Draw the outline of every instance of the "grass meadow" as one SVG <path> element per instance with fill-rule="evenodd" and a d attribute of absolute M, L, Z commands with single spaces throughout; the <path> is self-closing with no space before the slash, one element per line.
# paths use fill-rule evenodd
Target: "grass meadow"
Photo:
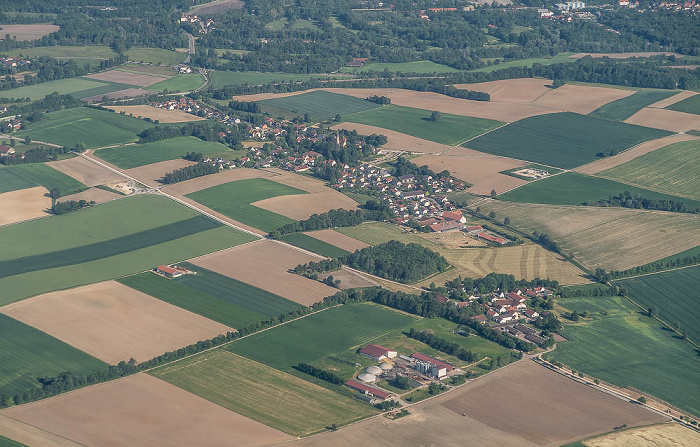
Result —
<path fill-rule="evenodd" d="M 695 199 L 700 201 L 700 183 L 697 179 L 697 174 L 700 170 L 700 139 L 673 144 L 643 155 L 619 166 L 600 172 L 599 175 L 617 180 L 671 194 L 677 194 Z"/>
<path fill-rule="evenodd" d="M 86 148 L 91 148 L 135 142 L 138 138 L 137 134 L 148 128 L 153 127 L 154 124 L 135 118 L 107 111 L 84 107 L 57 111 L 46 114 L 42 120 L 32 124 L 17 134 L 22 137 L 29 136 L 34 140 L 53 143 L 72 148 L 76 143 L 83 143 Z"/>
<path fill-rule="evenodd" d="M 666 131 L 601 119 L 569 112 L 563 112 L 530 117 L 513 123 L 470 141 L 465 146 L 469 148 L 491 154 L 514 158 L 566 169 L 571 169 L 599 158 L 596 154 L 610 150 L 621 151 L 647 140 L 659 138 L 672 134 Z"/>
<path fill-rule="evenodd" d="M 186 59 L 187 54 L 166 49 L 156 48 L 134 47 L 127 50 L 126 53 L 130 61 L 166 65 L 175 65 L 181 63 Z"/>
<path fill-rule="evenodd" d="M 697 293 L 700 288 L 700 266 L 686 268 L 615 281 L 615 284 L 626 288 L 628 296 L 644 307 L 656 307 L 660 318 L 672 325 L 678 325 L 682 331 L 687 331 L 689 338 L 700 343 L 700 304 Z"/>
<path fill-rule="evenodd" d="M 656 192 L 608 179 L 580 174 L 573 172 L 566 172 L 561 174 L 540 180 L 531 182 L 498 196 L 499 199 L 512 202 L 537 203 L 557 205 L 577 205 L 587 202 L 592 202 L 628 191 L 632 194 L 638 194 L 643 197 L 658 199 L 682 201 L 690 208 L 700 208 L 700 202 L 694 200 Z"/>
<path fill-rule="evenodd" d="M 188 92 L 196 89 L 204 84 L 204 78 L 199 73 L 193 73 L 189 74 L 180 74 L 168 79 L 149 86 L 148 89 L 154 91 L 162 92 L 166 91 L 173 92 Z"/>
<path fill-rule="evenodd" d="M 54 92 L 61 94 L 72 94 L 90 89 L 107 87 L 109 84 L 93 80 L 79 77 L 77 78 L 71 78 L 63 79 L 32 85 L 24 86 L 13 89 L 3 91 L 1 96 L 9 98 L 11 97 L 18 98 L 30 98 L 31 101 L 42 99 L 46 96 Z"/>
<path fill-rule="evenodd" d="M 49 165 L 37 163 L 24 164 L 7 166 L 0 166 L 0 193 L 39 186 L 43 186 L 49 191 L 55 187 L 59 188 L 62 195 L 68 195 L 88 188 L 87 186 L 59 171 L 50 167 Z"/>
<path fill-rule="evenodd" d="M 664 328 L 660 323 L 644 315 L 634 306 L 622 297 L 562 298 L 558 303 L 566 309 L 582 313 L 587 310 L 593 317 L 574 324 L 567 324 L 561 334 L 569 340 L 559 343 L 551 355 L 554 360 L 559 361 L 574 369 L 622 387 L 629 385 L 658 397 L 695 414 L 700 414 L 700 358 L 690 344 L 681 340 L 671 331 Z"/>
<path fill-rule="evenodd" d="M 666 109 L 688 113 L 696 114 L 700 114 L 700 95 L 695 95 L 685 99 L 676 103 L 670 105 L 666 107 Z"/>
<path fill-rule="evenodd" d="M 180 263 L 198 273 L 170 280 L 148 272 L 120 279 L 121 283 L 174 305 L 235 328 L 241 328 L 261 321 L 297 310 L 301 305 L 284 298 L 232 278 L 186 263 Z"/>
<path fill-rule="evenodd" d="M 339 71 L 346 73 L 361 73 L 371 71 L 383 71 L 387 70 L 391 72 L 414 73 L 428 74 L 431 73 L 450 73 L 459 71 L 457 69 L 430 61 L 422 60 L 418 61 L 399 63 L 368 63 L 361 67 L 344 67 Z"/>
<path fill-rule="evenodd" d="M 350 252 L 328 243 L 302 233 L 292 233 L 282 237 L 281 240 L 288 243 L 324 256 L 331 257 L 341 257 L 350 254 Z"/>
<path fill-rule="evenodd" d="M 602 106 L 589 114 L 591 116 L 613 120 L 623 121 L 629 118 L 642 109 L 657 102 L 675 95 L 679 92 L 672 90 L 640 90 L 632 95 L 609 103 Z"/>
<path fill-rule="evenodd" d="M 225 153 L 230 149 L 226 146 L 217 142 L 208 142 L 192 136 L 186 136 L 141 144 L 101 149 L 94 152 L 96 156 L 123 169 L 129 169 L 163 161 L 181 158 L 189 152 L 195 152 L 210 156 Z"/>
<path fill-rule="evenodd" d="M 286 217 L 255 206 L 250 204 L 268 198 L 286 195 L 306 194 L 306 192 L 289 186 L 265 179 L 256 178 L 231 182 L 194 192 L 185 196 L 242 223 L 264 231 L 272 231 L 284 225 L 295 221 Z"/>
<path fill-rule="evenodd" d="M 448 145 L 456 145 L 475 137 L 504 124 L 500 121 L 447 114 L 443 114 L 437 122 L 430 119 L 431 111 L 392 105 L 382 107 L 344 116 L 345 121 L 375 126 L 384 128 L 420 138 Z"/>
<path fill-rule="evenodd" d="M 551 64 L 573 62 L 576 60 L 568 57 L 573 53 L 560 53 L 550 58 L 540 57 L 530 58 L 508 61 L 502 61 L 493 65 L 479 68 L 469 71 L 478 72 L 490 72 L 506 68 L 515 67 L 530 67 L 535 64 L 549 65 Z"/>
<path fill-rule="evenodd" d="M 365 303 L 335 307 L 251 336 L 228 345 L 225 349 L 282 370 L 287 370 L 301 362 L 311 363 L 334 353 L 363 345 L 392 332 L 405 328 L 415 321 L 415 317 L 400 313 L 377 305 Z"/>
<path fill-rule="evenodd" d="M 106 368 L 107 364 L 47 334 L 0 313 L 0 396 L 12 396 L 18 393 L 22 393 L 34 386 L 39 385 L 37 377 L 54 376 L 67 371 L 77 375 L 87 375 Z"/>
<path fill-rule="evenodd" d="M 255 85 L 271 83 L 292 82 L 305 81 L 310 79 L 329 78 L 333 75 L 317 74 L 301 74 L 279 73 L 249 72 L 225 71 L 213 71 L 209 74 L 213 88 L 220 88 L 227 85 L 237 85 L 248 84 Z"/>
<path fill-rule="evenodd" d="M 291 116 L 309 114 L 313 119 L 324 120 L 333 118 L 338 114 L 343 115 L 347 115 L 379 107 L 379 104 L 345 95 L 323 91 L 314 91 L 287 97 L 264 100 L 259 102 L 263 110 L 268 111 L 274 115 L 279 113 Z"/>
<path fill-rule="evenodd" d="M 372 407 L 355 399 L 347 397 L 289 374 L 221 349 L 216 349 L 152 371 L 152 375 L 245 416 L 295 436 L 306 436 L 324 430 L 333 424 L 340 426 L 377 413 Z"/>
<path fill-rule="evenodd" d="M 27 447 L 26 445 L 1 436 L 0 437 L 0 447 Z"/>

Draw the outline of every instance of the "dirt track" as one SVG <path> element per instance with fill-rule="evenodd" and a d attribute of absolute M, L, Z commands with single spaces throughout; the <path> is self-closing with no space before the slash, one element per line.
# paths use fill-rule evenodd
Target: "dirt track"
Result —
<path fill-rule="evenodd" d="M 0 225 L 5 225 L 36 218 L 48 216 L 47 210 L 51 207 L 51 198 L 47 196 L 48 190 L 42 186 L 7 192 L 0 194 Z"/>

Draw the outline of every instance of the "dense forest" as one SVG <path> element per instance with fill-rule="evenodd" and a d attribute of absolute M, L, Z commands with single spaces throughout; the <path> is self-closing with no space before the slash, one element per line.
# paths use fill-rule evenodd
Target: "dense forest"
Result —
<path fill-rule="evenodd" d="M 270 233 L 270 237 L 277 239 L 283 235 L 296 232 L 309 231 L 338 227 L 345 227 L 358 225 L 366 221 L 382 221 L 387 220 L 393 217 L 393 211 L 385 204 L 376 200 L 368 200 L 362 208 L 354 210 L 336 209 L 320 214 L 313 214 L 307 219 L 285 225 Z"/>
<path fill-rule="evenodd" d="M 219 172 L 219 167 L 211 163 L 200 162 L 195 165 L 184 167 L 165 174 L 161 180 L 162 183 L 167 184 L 171 184 Z"/>
<path fill-rule="evenodd" d="M 449 266 L 448 262 L 439 254 L 427 248 L 415 243 L 406 244 L 396 241 L 389 242 L 357 251 L 343 258 L 343 262 L 350 267 L 381 277 L 404 283 L 413 283 L 433 274 L 445 271 Z"/>

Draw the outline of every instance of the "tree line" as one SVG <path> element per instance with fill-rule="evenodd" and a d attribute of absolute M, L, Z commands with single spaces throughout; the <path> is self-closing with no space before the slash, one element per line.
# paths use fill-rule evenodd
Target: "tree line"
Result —
<path fill-rule="evenodd" d="M 219 168 L 216 164 L 200 162 L 195 165 L 180 168 L 168 173 L 166 173 L 160 181 L 165 184 L 171 184 L 219 172 Z"/>
<path fill-rule="evenodd" d="M 606 199 L 601 199 L 594 202 L 584 202 L 583 205 L 588 206 L 613 207 L 620 207 L 638 209 L 658 210 L 663 211 L 686 213 L 700 213 L 700 208 L 688 206 L 686 203 L 678 200 L 649 198 L 636 193 L 632 194 L 628 190 L 615 196 L 610 196 Z"/>
<path fill-rule="evenodd" d="M 62 147 L 49 147 L 39 146 L 39 147 L 28 149 L 22 154 L 13 154 L 0 157 L 0 164 L 6 165 L 10 165 L 30 163 L 40 163 L 57 160 L 58 156 L 69 152 L 69 149 Z M 29 144 L 29 140 L 25 140 L 25 144 Z M 9 141 L 14 142 L 14 139 Z"/>
<path fill-rule="evenodd" d="M 333 384 L 336 385 L 343 385 L 346 381 L 343 377 L 335 373 L 318 368 L 313 366 L 306 363 L 300 363 L 294 367 L 294 368 L 301 372 L 312 376 Z"/>
<path fill-rule="evenodd" d="M 421 331 L 418 331 L 414 328 L 410 328 L 407 334 L 409 337 L 422 342 L 433 348 L 449 355 L 455 356 L 461 360 L 471 363 L 478 360 L 478 356 L 472 352 L 463 348 L 456 343 L 451 342 L 443 338 L 437 336 L 425 330 Z"/>
<path fill-rule="evenodd" d="M 77 211 L 88 206 L 94 205 L 95 204 L 94 200 L 89 202 L 82 199 L 78 201 L 71 200 L 67 201 L 55 202 L 51 208 L 51 212 L 56 215 L 60 215 L 65 214 L 71 212 Z"/>

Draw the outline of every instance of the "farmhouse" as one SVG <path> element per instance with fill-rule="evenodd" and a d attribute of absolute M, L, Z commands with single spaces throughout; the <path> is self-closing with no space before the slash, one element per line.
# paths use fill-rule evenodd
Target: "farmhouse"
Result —
<path fill-rule="evenodd" d="M 6 156 L 11 155 L 15 153 L 15 149 L 9 146 L 4 145 L 0 145 L 0 156 Z"/>
<path fill-rule="evenodd" d="M 355 389 L 359 391 L 363 394 L 372 396 L 383 400 L 391 397 L 391 393 L 369 386 L 354 380 L 349 380 L 344 384 L 351 388 Z"/>
<path fill-rule="evenodd" d="M 442 217 L 447 220 L 455 221 L 463 224 L 466 223 L 466 219 L 461 212 L 462 211 L 457 210 L 455 211 L 447 211 L 443 212 Z"/>
<path fill-rule="evenodd" d="M 501 245 L 505 245 L 509 241 L 503 238 L 491 235 L 482 231 L 482 232 L 475 233 L 477 237 L 487 240 L 487 241 L 496 243 Z"/>
<path fill-rule="evenodd" d="M 184 273 L 183 272 L 177 269 L 164 265 L 160 265 L 156 268 L 156 272 L 160 274 L 169 278 L 175 278 L 180 276 Z"/>
<path fill-rule="evenodd" d="M 397 356 L 397 352 L 389 349 L 385 347 L 378 345 L 368 345 L 360 350 L 360 354 L 371 358 L 377 361 L 389 358 L 394 358 Z"/>
<path fill-rule="evenodd" d="M 435 223 L 430 225 L 431 230 L 439 233 L 443 232 L 447 232 L 459 230 L 463 227 L 463 224 L 458 221 L 452 220 L 447 220 Z"/>

